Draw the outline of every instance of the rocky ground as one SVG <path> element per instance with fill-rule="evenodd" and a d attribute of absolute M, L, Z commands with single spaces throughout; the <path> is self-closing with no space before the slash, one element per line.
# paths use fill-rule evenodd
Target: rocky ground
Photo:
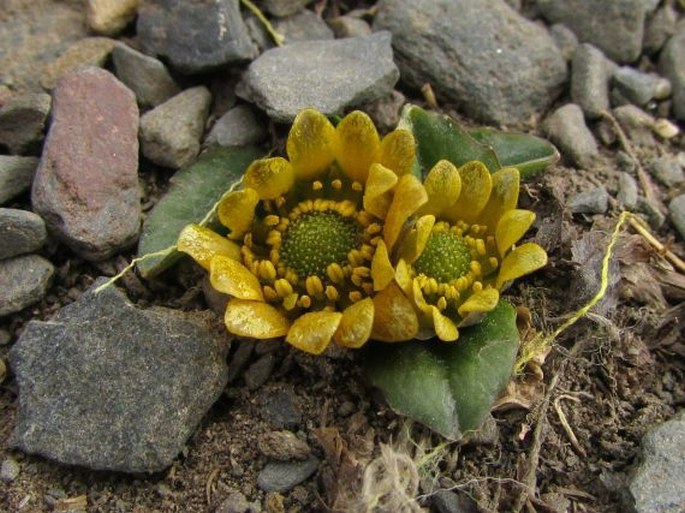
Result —
<path fill-rule="evenodd" d="M 685 358 L 685 136 L 685 4 L 672 0 L 605 0 L 599 9 L 595 0 L 358 0 L 262 0 L 257 12 L 238 0 L 187 2 L 173 0 L 4 0 L 0 18 L 0 511 L 182 512 L 334 511 L 539 512 L 685 512 Z M 361 107 L 384 132 L 394 127 L 406 101 L 446 112 L 466 126 L 486 125 L 549 137 L 560 149 L 562 162 L 524 183 L 521 202 L 539 217 L 530 237 L 547 249 L 551 263 L 506 293 L 521 310 L 524 341 L 536 330 L 551 333 L 598 291 L 600 262 L 621 211 L 632 211 L 646 221 L 622 227 L 609 270 L 607 295 L 587 316 L 558 336 L 551 351 L 509 388 L 479 435 L 464 443 L 450 443 L 393 413 L 364 381 L 359 355 L 334 351 L 316 358 L 274 343 L 230 340 L 211 308 L 215 300 L 203 292 L 202 274 L 187 261 L 150 280 L 130 273 L 98 295 L 92 291 L 133 259 L 141 225 L 170 185 L 175 171 L 188 168 L 206 148 L 257 144 L 266 150 L 282 148 L 289 123 L 301 108 L 313 105 L 330 115 Z"/>

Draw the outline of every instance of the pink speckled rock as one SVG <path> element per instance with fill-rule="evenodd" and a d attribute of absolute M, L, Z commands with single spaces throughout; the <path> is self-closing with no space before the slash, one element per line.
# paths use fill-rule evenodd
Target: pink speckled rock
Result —
<path fill-rule="evenodd" d="M 53 92 L 52 121 L 32 188 L 32 200 L 34 208 L 45 220 L 50 231 L 82 257 L 93 261 L 105 259 L 136 242 L 140 224 L 140 194 L 137 175 L 139 146 L 137 137 L 139 114 L 134 94 L 109 72 L 98 68 L 84 68 L 61 78 Z"/>

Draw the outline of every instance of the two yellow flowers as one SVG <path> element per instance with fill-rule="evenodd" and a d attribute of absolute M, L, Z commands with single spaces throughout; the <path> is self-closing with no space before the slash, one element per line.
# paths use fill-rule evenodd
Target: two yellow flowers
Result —
<path fill-rule="evenodd" d="M 254 161 L 245 172 L 242 190 L 227 193 L 217 208 L 218 219 L 229 231 L 226 237 L 199 225 L 188 225 L 179 236 L 178 249 L 189 254 L 208 271 L 212 287 L 230 296 L 225 313 L 225 324 L 232 334 L 261 339 L 284 337 L 289 344 L 310 353 L 321 354 L 332 341 L 343 347 L 359 348 L 370 339 L 393 342 L 436 336 L 445 341 L 457 340 L 459 327 L 475 322 L 498 304 L 500 289 L 511 281 L 546 264 L 545 250 L 532 243 L 515 246 L 534 221 L 534 213 L 517 208 L 520 175 L 515 168 L 504 168 L 492 174 L 480 162 L 470 162 L 458 169 L 448 161 L 439 161 L 426 175 L 422 183 L 414 174 L 416 144 L 410 131 L 397 129 L 381 139 L 368 115 L 357 111 L 346 116 L 336 128 L 318 111 L 307 109 L 297 115 L 286 142 L 287 159 L 276 157 Z"/>

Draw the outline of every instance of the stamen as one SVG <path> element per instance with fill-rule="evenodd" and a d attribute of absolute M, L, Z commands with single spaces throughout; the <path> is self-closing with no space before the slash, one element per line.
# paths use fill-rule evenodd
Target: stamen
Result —
<path fill-rule="evenodd" d="M 331 185 L 334 190 L 339 191 L 342 189 L 342 181 L 339 179 L 334 179 L 333 181 L 332 179 Z"/>
<path fill-rule="evenodd" d="M 440 311 L 444 311 L 447 307 L 447 301 L 445 297 L 444 296 L 440 296 L 437 302 L 437 307 Z"/>
<path fill-rule="evenodd" d="M 354 303 L 355 303 L 363 299 L 363 294 L 359 291 L 353 291 L 348 294 L 348 296 L 350 301 Z"/>
<path fill-rule="evenodd" d="M 297 293 L 292 293 L 284 298 L 282 303 L 285 310 L 290 311 L 294 309 L 298 302 L 299 297 Z"/>
<path fill-rule="evenodd" d="M 477 293 L 482 291 L 483 290 L 483 286 L 482 282 L 478 281 L 475 281 L 472 286 L 472 289 L 474 293 Z"/>
<path fill-rule="evenodd" d="M 315 191 L 319 191 L 323 189 L 323 183 L 320 181 L 317 180 L 312 183 L 312 190 Z"/>
<path fill-rule="evenodd" d="M 327 268 L 327 274 L 333 283 L 342 283 L 344 279 L 344 275 L 342 267 L 337 263 L 331 263 Z"/>
<path fill-rule="evenodd" d="M 279 299 L 279 297 L 275 289 L 270 286 L 266 285 L 262 286 L 264 297 L 267 302 L 273 302 Z"/>
<path fill-rule="evenodd" d="M 290 282 L 282 278 L 275 280 L 274 285 L 276 291 L 281 298 L 284 298 L 288 296 L 293 293 L 293 288 Z"/>
<path fill-rule="evenodd" d="M 264 280 L 273 281 L 276 279 L 277 275 L 275 267 L 273 263 L 269 260 L 262 260 L 259 264 L 259 274 Z"/>
<path fill-rule="evenodd" d="M 336 302 L 339 298 L 339 293 L 337 289 L 333 286 L 329 285 L 325 287 L 325 294 L 327 298 L 331 301 Z"/>
<path fill-rule="evenodd" d="M 305 288 L 307 292 L 310 296 L 318 297 L 323 295 L 324 289 L 322 282 L 318 276 L 314 275 L 315 276 L 308 276 L 305 281 Z"/>
<path fill-rule="evenodd" d="M 358 192 L 364 191 L 363 190 L 363 184 L 357 181 L 353 181 L 351 185 L 352 190 Z"/>
<path fill-rule="evenodd" d="M 265 216 L 264 221 L 263 221 L 265 225 L 269 227 L 273 227 L 278 225 L 280 221 L 280 216 L 272 214 Z"/>
<path fill-rule="evenodd" d="M 312 302 L 311 298 L 307 295 L 302 295 L 297 302 L 298 306 L 299 306 L 304 309 L 307 309 L 311 307 Z"/>

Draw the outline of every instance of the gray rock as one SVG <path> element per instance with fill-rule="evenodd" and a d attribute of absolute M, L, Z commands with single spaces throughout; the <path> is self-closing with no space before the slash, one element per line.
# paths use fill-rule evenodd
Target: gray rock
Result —
<path fill-rule="evenodd" d="M 185 73 L 202 73 L 229 64 L 254 58 L 257 54 L 257 47 L 252 43 L 240 12 L 239 0 L 217 0 L 210 2 L 188 2 L 184 0 L 149 0 L 142 3 L 139 9 L 137 25 L 137 34 L 144 52 L 151 55 L 158 55 L 167 58 L 172 66 Z"/>
<path fill-rule="evenodd" d="M 650 430 L 644 437 L 642 441 L 642 460 L 627 484 L 633 501 L 632 508 L 637 513 L 680 513 L 685 511 L 685 488 L 682 477 L 685 472 L 685 414 L 682 412 L 674 418 Z"/>
<path fill-rule="evenodd" d="M 109 58 L 116 43 L 114 39 L 103 37 L 89 37 L 78 40 L 68 48 L 55 60 L 47 65 L 41 77 L 41 85 L 47 90 L 52 90 L 55 86 L 60 78 L 66 75 L 87 67 L 103 67 Z"/>
<path fill-rule="evenodd" d="M 142 106 L 157 106 L 181 91 L 162 62 L 154 58 L 141 53 L 120 42 L 113 49 L 112 55 L 116 76 L 135 93 L 138 103 Z"/>
<path fill-rule="evenodd" d="M 555 23 L 549 29 L 550 35 L 566 60 L 571 60 L 579 43 L 577 38 L 573 32 L 566 26 L 560 23 Z"/>
<path fill-rule="evenodd" d="M 174 169 L 179 169 L 193 162 L 199 153 L 200 143 L 211 102 L 211 94 L 205 86 L 199 86 L 185 90 L 142 116 L 140 122 L 140 138 L 143 155 L 157 164 Z"/>
<path fill-rule="evenodd" d="M 677 18 L 677 14 L 672 4 L 667 1 L 663 6 L 647 16 L 643 45 L 643 53 L 650 54 L 657 53 L 663 46 L 668 39 L 675 31 Z"/>
<path fill-rule="evenodd" d="M 110 286 L 97 293 L 94 289 L 105 281 L 101 279 L 77 301 L 63 308 L 48 322 L 30 321 L 10 353 L 10 361 L 16 374 L 19 391 L 19 407 L 10 445 L 27 453 L 41 455 L 64 464 L 80 465 L 92 469 L 129 472 L 156 472 L 168 467 L 181 450 L 207 410 L 220 395 L 226 383 L 225 338 L 212 330 L 205 317 L 159 308 L 141 310 L 132 305 L 116 287 Z"/>
<path fill-rule="evenodd" d="M 321 18 L 312 11 L 305 9 L 297 13 L 276 21 L 274 25 L 275 30 L 284 37 L 284 41 L 285 45 L 300 41 L 321 40 L 334 39 L 334 32 Z"/>
<path fill-rule="evenodd" d="M 275 462 L 269 462 L 259 474 L 257 478 L 257 484 L 259 488 L 266 492 L 276 492 L 283 493 L 290 490 L 310 477 L 318 469 L 319 461 L 316 457 L 312 456 L 303 461 Z"/>
<path fill-rule="evenodd" d="M 505 124 L 527 120 L 532 113 L 543 113 L 559 94 L 566 80 L 566 64 L 560 51 L 544 28 L 524 18 L 501 0 L 483 0 L 479 2 L 468 0 L 380 0 L 373 29 L 386 29 L 392 31 L 395 54 L 404 81 L 417 89 L 429 81 L 438 96 L 455 103 L 468 115 L 483 121 Z"/>
<path fill-rule="evenodd" d="M 34 252 L 41 248 L 45 243 L 47 239 L 47 232 L 45 223 L 41 217 L 29 211 L 17 209 L 4 208 L 0 208 L 0 238 L 3 242 L 0 246 L 0 260 L 9 258 L 28 253 Z"/>
<path fill-rule="evenodd" d="M 247 369 L 244 375 L 245 382 L 248 389 L 254 390 L 262 386 L 269 378 L 274 368 L 276 361 L 276 354 L 271 352 L 263 355 Z"/>
<path fill-rule="evenodd" d="M 659 182 L 668 187 L 673 187 L 685 182 L 685 174 L 677 158 L 670 156 L 663 156 L 661 157 L 655 157 L 647 162 L 647 168 L 650 172 Z"/>
<path fill-rule="evenodd" d="M 599 118 L 601 111 L 609 111 L 609 83 L 612 65 L 600 50 L 589 44 L 585 43 L 578 46 L 573 56 L 571 79 L 571 99 L 580 106 L 586 116 L 590 119 Z"/>
<path fill-rule="evenodd" d="M 302 9 L 308 4 L 312 2 L 312 0 L 263 0 L 264 10 L 277 17 L 285 17 L 296 13 Z"/>
<path fill-rule="evenodd" d="M 342 15 L 328 20 L 328 24 L 334 32 L 336 38 L 357 37 L 369 35 L 371 32 L 371 27 L 365 20 L 347 15 Z"/>
<path fill-rule="evenodd" d="M 306 107 L 313 107 L 328 115 L 339 114 L 347 107 L 355 106 L 388 95 L 399 77 L 399 73 L 393 61 L 392 50 L 390 43 L 391 37 L 388 32 L 379 32 L 367 37 L 350 38 L 338 40 L 306 41 L 268 50 L 251 63 L 236 91 L 239 96 L 255 103 L 277 121 L 291 122 L 299 111 Z"/>
<path fill-rule="evenodd" d="M 238 491 L 234 491 L 216 507 L 215 513 L 249 513 L 251 507 L 244 494 Z"/>
<path fill-rule="evenodd" d="M 19 464 L 14 458 L 8 457 L 3 460 L 0 466 L 0 481 L 6 483 L 10 483 L 15 480 L 18 476 L 21 469 Z"/>
<path fill-rule="evenodd" d="M 4 329 L 0 329 L 0 347 L 8 345 L 11 341 L 12 338 L 10 332 Z"/>
<path fill-rule="evenodd" d="M 669 214 L 672 223 L 680 235 L 681 239 L 685 240 L 685 194 L 681 194 L 670 201 L 669 206 Z"/>
<path fill-rule="evenodd" d="M 228 383 L 232 383 L 242 372 L 245 368 L 254 350 L 255 343 L 251 340 L 237 340 L 236 343 L 238 346 L 236 351 L 232 355 L 228 366 L 229 370 L 227 379 Z"/>
<path fill-rule="evenodd" d="M 254 109 L 247 105 L 240 105 L 225 113 L 222 117 L 217 120 L 205 140 L 205 145 L 234 146 L 246 145 L 257 143 L 263 140 L 266 135 L 266 130 L 263 122 L 258 119 Z"/>
<path fill-rule="evenodd" d="M 676 118 L 680 120 L 685 120 L 685 22 L 681 22 L 678 26 L 677 32 L 671 37 L 664 47 L 660 55 L 658 66 L 661 75 L 669 79 L 673 88 L 673 111 Z"/>
<path fill-rule="evenodd" d="M 60 80 L 53 93 L 52 123 L 44 146 L 42 157 L 33 182 L 32 203 L 35 210 L 46 222 L 50 233 L 54 234 L 78 254 L 88 260 L 104 260 L 136 242 L 140 225 L 141 211 L 138 178 L 138 110 L 133 93 L 109 72 L 98 68 L 87 68 L 70 74 Z"/>
<path fill-rule="evenodd" d="M 0 317 L 17 312 L 41 300 L 46 294 L 55 271 L 54 266 L 46 259 L 37 255 L 25 255 L 0 261 Z"/>
<path fill-rule="evenodd" d="M 41 93 L 12 96 L 0 109 L 0 147 L 4 146 L 13 154 L 23 154 L 29 151 L 34 151 L 38 149 L 39 144 L 42 140 L 46 122 L 51 106 L 51 99 L 49 95 Z"/>
<path fill-rule="evenodd" d="M 302 414 L 297 404 L 297 400 L 293 388 L 288 386 L 274 391 L 263 389 L 263 393 L 260 396 L 261 413 L 266 421 L 275 429 L 296 429 L 302 421 Z"/>
<path fill-rule="evenodd" d="M 431 503 L 436 509 L 438 513 L 477 513 L 479 510 L 474 500 L 465 494 L 461 494 L 448 490 L 439 490 L 436 494 L 431 497 Z"/>
<path fill-rule="evenodd" d="M 549 137 L 559 148 L 562 154 L 569 159 L 575 166 L 586 168 L 590 167 L 598 154 L 597 144 L 592 133 L 586 125 L 581 108 L 575 104 L 567 104 L 553 112 L 544 123 L 544 128 Z"/>
<path fill-rule="evenodd" d="M 625 172 L 620 172 L 618 180 L 618 187 L 617 200 L 628 210 L 635 210 L 638 204 L 638 186 L 636 180 L 629 174 Z"/>
<path fill-rule="evenodd" d="M 363 110 L 371 117 L 375 124 L 381 132 L 388 132 L 394 129 L 398 124 L 403 106 L 406 102 L 406 98 L 401 92 L 394 90 L 391 94 L 368 104 L 364 105 Z"/>
<path fill-rule="evenodd" d="M 0 155 L 0 205 L 3 205 L 18 195 L 29 190 L 34 174 L 39 162 L 38 158 L 32 157 L 24 157 Z"/>
<path fill-rule="evenodd" d="M 262 434 L 258 439 L 257 444 L 260 451 L 266 457 L 281 461 L 286 461 L 294 459 L 299 460 L 307 459 L 311 452 L 309 445 L 304 441 L 299 439 L 292 431 L 283 430 L 281 431 L 272 431 Z"/>
<path fill-rule="evenodd" d="M 581 42 L 589 42 L 602 50 L 608 57 L 617 62 L 624 63 L 635 61 L 641 54 L 647 8 L 642 0 L 614 0 L 602 3 L 602 8 L 597 8 L 596 0 L 538 0 L 537 5 L 544 16 L 553 23 L 562 22 L 573 31 Z"/>
<path fill-rule="evenodd" d="M 600 186 L 577 194 L 570 198 L 568 202 L 568 206 L 572 213 L 597 214 L 602 214 L 606 213 L 608 206 L 609 194 L 604 186 Z"/>
<path fill-rule="evenodd" d="M 644 106 L 653 99 L 663 99 L 667 97 L 671 94 L 671 86 L 668 80 L 654 74 L 641 72 L 631 67 L 623 66 L 615 70 L 613 74 L 613 83 L 618 90 L 627 100 L 636 105 L 640 106 Z"/>
<path fill-rule="evenodd" d="M 655 146 L 656 142 L 653 129 L 655 120 L 652 116 L 638 107 L 633 105 L 625 105 L 613 109 L 613 114 L 631 141 L 638 146 L 651 147 Z"/>

